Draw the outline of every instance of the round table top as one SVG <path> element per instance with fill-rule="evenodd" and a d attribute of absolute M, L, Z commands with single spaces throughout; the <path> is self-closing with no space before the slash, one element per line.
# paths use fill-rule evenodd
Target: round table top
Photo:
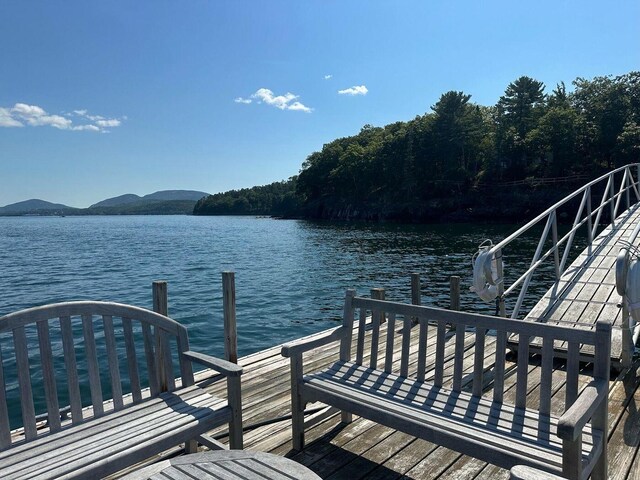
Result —
<path fill-rule="evenodd" d="M 290 459 L 269 453 L 241 450 L 218 450 L 181 456 L 159 462 L 127 475 L 124 479 L 129 480 L 154 480 L 185 479 L 185 475 L 200 479 L 226 479 L 231 480 L 239 478 L 252 479 L 290 480 L 293 478 L 303 480 L 322 480 L 315 473 L 302 465 Z"/>

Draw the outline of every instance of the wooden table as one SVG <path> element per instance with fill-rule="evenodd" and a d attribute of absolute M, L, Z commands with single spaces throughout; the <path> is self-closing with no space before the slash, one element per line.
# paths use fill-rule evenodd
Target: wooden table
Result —
<path fill-rule="evenodd" d="M 250 480 L 266 479 L 275 480 L 289 480 L 293 479 L 306 480 L 321 480 L 321 478 L 307 468 L 289 459 L 277 455 L 261 452 L 238 450 L 221 450 L 180 456 L 172 459 L 159 462 L 125 476 L 122 480 L 181 480 L 185 478 L 190 478 L 218 480 L 220 479 L 229 480 L 240 478 Z"/>

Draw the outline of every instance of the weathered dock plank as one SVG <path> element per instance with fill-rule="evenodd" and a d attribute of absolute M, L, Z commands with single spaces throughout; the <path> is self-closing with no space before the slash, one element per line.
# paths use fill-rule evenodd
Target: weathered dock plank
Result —
<path fill-rule="evenodd" d="M 619 306 L 621 300 L 615 289 L 615 263 L 618 252 L 622 246 L 621 241 L 627 239 L 640 220 L 640 205 L 636 204 L 617 218 L 615 227 L 610 226 L 604 229 L 594 241 L 591 256 L 586 248 L 567 269 L 558 282 L 551 287 L 525 317 L 526 321 L 563 324 L 571 324 L 576 328 L 593 328 L 599 319 L 609 319 L 613 326 L 611 352 L 612 363 L 617 366 L 621 365 L 623 357 L 622 310 Z M 586 361 L 593 356 L 592 349 L 586 348 L 581 350 L 581 358 Z M 563 344 L 553 346 L 560 354 L 566 354 L 567 346 Z M 531 343 L 535 347 L 541 347 L 535 341 Z"/>

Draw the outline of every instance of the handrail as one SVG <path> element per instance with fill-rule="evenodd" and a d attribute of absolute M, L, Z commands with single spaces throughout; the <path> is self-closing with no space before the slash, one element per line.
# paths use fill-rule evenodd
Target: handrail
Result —
<path fill-rule="evenodd" d="M 624 197 L 627 210 L 632 206 L 631 193 L 635 196 L 634 204 L 640 201 L 640 162 L 620 167 L 591 181 L 547 209 L 525 225 L 492 247 L 491 252 L 498 260 L 498 278 L 504 278 L 502 270 L 502 256 L 504 249 L 528 231 L 545 221 L 545 226 L 530 264 L 526 271 L 507 287 L 504 281 L 498 284 L 499 314 L 506 317 L 505 297 L 512 295 L 520 286 L 520 291 L 510 318 L 519 318 L 521 308 L 527 293 L 531 279 L 535 271 L 552 255 L 554 259 L 555 281 L 558 282 L 565 270 L 569 254 L 577 231 L 586 224 L 587 228 L 587 247 L 589 256 L 593 253 L 592 245 L 598 229 L 603 212 L 608 206 L 613 229 Z M 582 193 L 582 198 L 570 230 L 562 238 L 558 238 L 557 211 Z M 606 182 L 602 197 L 596 208 L 592 208 L 592 187 Z M 615 175 L 623 172 L 618 189 L 615 184 Z M 552 242 L 551 248 L 543 251 L 550 235 Z M 635 178 L 631 169 L 635 168 Z M 560 255 L 563 244 L 564 249 Z"/>

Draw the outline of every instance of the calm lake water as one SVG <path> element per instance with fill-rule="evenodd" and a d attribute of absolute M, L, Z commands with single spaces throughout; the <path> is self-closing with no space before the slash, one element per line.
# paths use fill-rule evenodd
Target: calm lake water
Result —
<path fill-rule="evenodd" d="M 223 354 L 221 271 L 230 270 L 236 274 L 238 348 L 241 356 L 337 325 L 340 320 L 345 289 L 354 288 L 361 294 L 367 294 L 371 288 L 384 287 L 388 299 L 410 302 L 410 272 L 420 272 L 422 281 L 422 303 L 446 308 L 449 304 L 449 276 L 462 276 L 462 310 L 493 313 L 495 306 L 484 303 L 468 290 L 471 283 L 471 257 L 480 242 L 487 238 L 497 242 L 516 229 L 516 225 L 420 225 L 325 223 L 245 217 L 140 216 L 88 216 L 84 217 L 0 217 L 0 316 L 24 308 L 56 302 L 87 299 L 122 302 L 152 308 L 151 283 L 155 280 L 167 280 L 169 287 L 169 314 L 189 328 L 192 349 L 218 356 Z M 517 251 L 504 251 L 505 270 L 508 280 L 522 273 L 530 260 L 538 240 L 536 235 L 524 241 Z M 549 287 L 547 282 L 534 285 L 529 306 Z"/>
<path fill-rule="evenodd" d="M 98 216 L 93 217 L 0 217 L 0 316 L 24 308 L 55 302 L 86 299 L 114 301 L 151 308 L 151 284 L 153 280 L 167 280 L 169 285 L 169 311 L 171 316 L 188 326 L 193 347 L 214 355 L 223 354 L 221 271 L 228 270 L 236 272 L 239 353 L 244 355 L 333 326 L 340 320 L 343 297 L 347 288 L 354 288 L 363 295 L 376 286 L 386 288 L 387 299 L 410 301 L 410 272 L 421 273 L 423 303 L 443 307 L 449 304 L 449 275 L 462 276 L 463 310 L 493 312 L 493 306 L 485 304 L 467 290 L 471 282 L 471 256 L 481 241 L 488 237 L 497 242 L 515 229 L 515 225 L 418 225 L 326 223 L 246 217 L 138 216 Z M 528 262 L 532 252 L 505 252 L 505 264 Z"/>

